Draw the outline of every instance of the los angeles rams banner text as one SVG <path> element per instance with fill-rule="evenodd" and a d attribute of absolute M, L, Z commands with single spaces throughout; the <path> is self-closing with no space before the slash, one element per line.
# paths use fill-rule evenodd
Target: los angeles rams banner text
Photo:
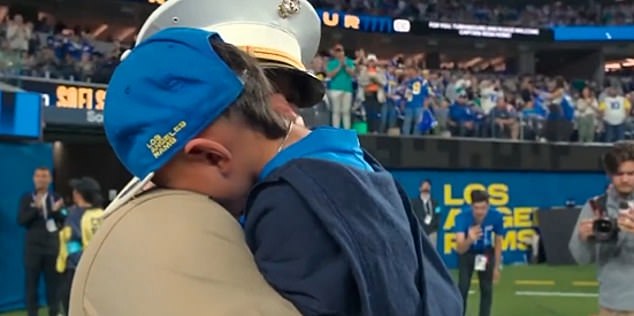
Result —
<path fill-rule="evenodd" d="M 418 196 L 418 186 L 424 178 L 432 181 L 432 197 L 440 204 L 441 220 L 438 235 L 437 247 L 448 267 L 455 268 L 457 264 L 456 246 L 454 229 L 456 216 L 464 208 L 469 208 L 470 195 L 473 190 L 486 190 L 490 196 L 490 204 L 504 214 L 504 225 L 507 232 L 503 239 L 503 259 L 505 264 L 525 263 L 527 258 L 527 242 L 535 233 L 535 224 L 532 213 L 538 208 L 545 208 L 561 206 L 567 201 L 575 201 L 579 206 L 589 198 L 600 193 L 605 189 L 607 182 L 605 175 L 598 173 L 558 173 L 554 172 L 544 173 L 460 171 L 394 171 L 392 172 L 411 197 Z"/>

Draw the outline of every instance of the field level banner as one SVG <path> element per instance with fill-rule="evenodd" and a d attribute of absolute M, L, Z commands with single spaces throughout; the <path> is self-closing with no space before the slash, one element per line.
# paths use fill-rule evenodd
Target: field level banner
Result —
<path fill-rule="evenodd" d="M 432 197 L 440 203 L 441 217 L 437 247 L 447 265 L 451 268 L 457 267 L 457 260 L 454 228 L 456 215 L 470 203 L 470 193 L 474 190 L 485 190 L 490 196 L 490 204 L 504 214 L 504 225 L 507 231 L 503 244 L 503 259 L 505 264 L 525 263 L 527 258 L 527 246 L 523 241 L 534 236 L 536 224 L 533 215 L 535 209 L 562 206 L 568 201 L 574 201 L 578 205 L 582 205 L 588 198 L 603 193 L 608 182 L 606 176 L 601 173 L 526 172 L 456 171 L 392 170 L 393 175 L 403 186 L 410 197 L 418 196 L 418 188 L 421 180 L 428 179 L 432 181 Z"/>

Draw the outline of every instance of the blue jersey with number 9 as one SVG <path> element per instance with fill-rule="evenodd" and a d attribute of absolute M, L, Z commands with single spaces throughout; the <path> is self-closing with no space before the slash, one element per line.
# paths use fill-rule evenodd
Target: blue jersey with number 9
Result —
<path fill-rule="evenodd" d="M 429 95 L 429 86 L 427 81 L 418 75 L 417 77 L 412 78 L 407 81 L 407 91 L 406 95 L 407 97 L 407 101 L 406 106 L 409 108 L 419 108 L 423 106 L 426 99 Z"/>

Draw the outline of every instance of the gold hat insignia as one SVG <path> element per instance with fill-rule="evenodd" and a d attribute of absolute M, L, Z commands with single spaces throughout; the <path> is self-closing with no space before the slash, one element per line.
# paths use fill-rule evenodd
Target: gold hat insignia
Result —
<path fill-rule="evenodd" d="M 299 12 L 300 8 L 300 4 L 299 0 L 282 0 L 282 1 L 278 6 L 278 12 L 279 16 L 283 18 L 287 18 Z"/>

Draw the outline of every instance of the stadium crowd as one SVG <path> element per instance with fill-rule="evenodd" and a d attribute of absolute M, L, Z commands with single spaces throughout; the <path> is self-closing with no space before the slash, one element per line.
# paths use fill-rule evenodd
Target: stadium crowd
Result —
<path fill-rule="evenodd" d="M 614 4 L 601 4 L 594 1 L 580 1 L 563 3 L 559 1 L 554 1 L 539 5 L 525 1 L 502 2 L 498 1 L 479 1 L 393 0 L 311 0 L 315 7 L 324 9 L 341 10 L 358 14 L 370 14 L 400 17 L 421 20 L 432 20 L 448 22 L 479 23 L 502 25 L 543 27 L 558 25 L 611 25 L 630 24 L 634 23 L 634 4 L 625 1 Z"/>
<path fill-rule="evenodd" d="M 53 27 L 45 21 L 40 21 L 36 24 L 29 21 L 25 21 L 21 15 L 17 14 L 0 24 L 1 41 L 0 46 L 0 68 L 6 74 L 31 76 L 51 78 L 60 78 L 88 82 L 107 82 L 118 61 L 118 57 L 122 51 L 120 43 L 114 41 L 106 45 L 107 51 L 95 49 L 94 41 L 88 32 L 78 27 L 70 29 L 60 24 Z"/>
<path fill-rule="evenodd" d="M 425 70 L 422 55 L 410 56 L 399 55 L 383 61 L 359 48 L 352 58 L 345 56 L 343 46 L 338 45 L 314 59 L 310 69 L 325 82 L 329 92 L 324 102 L 332 117 L 333 125 L 356 129 L 361 132 L 400 134 L 433 134 L 446 136 L 481 137 L 559 141 L 613 141 L 632 137 L 633 113 L 630 105 L 634 96 L 632 83 L 617 80 L 608 87 L 598 87 L 595 83 L 580 81 L 567 82 L 560 78 L 484 73 L 467 70 Z M 116 41 L 101 46 L 99 50 L 89 33 L 78 27 L 69 29 L 61 25 L 52 28 L 46 21 L 27 22 L 19 15 L 15 15 L 0 25 L 1 37 L 0 66 L 4 74 L 40 77 L 86 82 L 107 83 L 122 51 L 122 45 Z"/>
<path fill-rule="evenodd" d="M 400 56 L 381 62 L 373 55 L 357 49 L 355 59 L 350 59 L 342 55 L 343 47 L 337 44 L 329 56 L 317 57 L 311 68 L 327 82 L 332 122 L 336 126 L 350 127 L 355 120 L 367 122 L 368 132 L 375 133 L 426 134 L 559 141 L 577 140 L 584 142 L 606 141 L 611 142 L 631 137 L 632 112 L 631 103 L 634 99 L 631 82 L 613 79 L 604 87 L 598 87 L 594 82 L 578 81 L 567 82 L 562 78 L 551 78 L 539 75 L 508 75 L 477 73 L 466 70 L 424 70 L 422 56 L 407 57 Z M 342 72 L 338 64 L 346 64 L 347 68 L 354 68 L 354 72 Z"/>

